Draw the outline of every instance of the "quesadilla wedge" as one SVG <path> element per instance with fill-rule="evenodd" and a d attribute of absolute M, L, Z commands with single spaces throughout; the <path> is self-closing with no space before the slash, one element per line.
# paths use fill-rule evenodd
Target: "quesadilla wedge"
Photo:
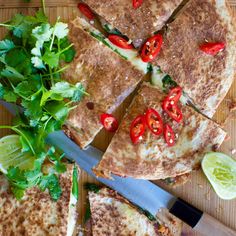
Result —
<path fill-rule="evenodd" d="M 62 195 L 58 201 L 53 201 L 48 192 L 43 192 L 35 187 L 27 190 L 22 200 L 16 200 L 11 191 L 7 179 L 2 175 L 0 175 L 0 236 L 23 235 L 46 236 L 69 236 L 76 235 L 77 211 L 77 198 L 72 194 L 74 164 L 67 164 L 67 171 L 60 175 L 60 183 L 62 190 Z M 75 167 L 77 171 L 77 167 Z"/>
<path fill-rule="evenodd" d="M 171 119 L 162 109 L 162 103 L 166 96 L 161 90 L 145 82 L 141 87 L 137 95 L 133 100 L 129 108 L 118 129 L 99 164 L 93 171 L 99 176 L 110 177 L 111 173 L 118 175 L 143 179 L 164 179 L 170 177 L 175 177 L 189 172 L 199 163 L 205 152 L 208 152 L 220 146 L 224 139 L 226 134 L 217 124 L 198 113 L 190 107 L 185 106 L 180 103 L 179 108 L 182 112 L 183 120 L 179 123 Z M 167 142 L 162 135 L 155 135 L 147 128 L 139 142 L 135 144 L 131 141 L 130 132 L 134 120 L 139 116 L 145 113 L 149 108 L 154 109 L 159 113 L 163 120 L 163 124 L 167 124 L 172 127 L 174 136 L 167 146 Z M 173 140 L 175 140 L 175 145 L 173 146 Z"/>
<path fill-rule="evenodd" d="M 211 118 L 228 91 L 234 79 L 236 68 L 236 32 L 235 21 L 225 0 L 190 0 L 184 9 L 176 18 L 173 22 L 169 24 L 166 31 L 163 36 L 163 44 L 160 52 L 153 64 L 160 66 L 165 73 L 168 73 L 177 84 L 183 88 L 183 89 L 192 100 L 193 104 L 204 114 Z M 225 47 L 221 52 L 221 50 L 215 55 L 210 55 L 199 48 L 206 43 L 223 43 Z"/>
<path fill-rule="evenodd" d="M 142 4 L 138 8 L 134 8 L 131 0 L 112 0 L 108 1 L 98 0 L 83 0 L 87 5 L 99 15 L 112 25 L 113 27 L 118 29 L 123 34 L 133 41 L 134 44 L 138 46 L 142 44 L 142 42 L 151 36 L 155 32 L 161 29 L 170 17 L 174 11 L 179 5 L 183 0 L 169 0 L 165 1 L 161 0 L 148 0 L 142 1 Z"/>
<path fill-rule="evenodd" d="M 100 115 L 107 113 L 112 113 L 136 87 L 143 77 L 143 73 L 134 67 L 127 61 L 108 47 L 92 36 L 88 29 L 89 24 L 81 18 L 76 18 L 70 25 L 70 38 L 73 43 L 77 53 L 74 60 L 64 75 L 66 79 L 73 83 L 81 82 L 89 96 L 84 97 L 80 103 L 76 104 L 76 108 L 72 110 L 66 122 L 66 125 L 68 129 L 67 134 L 72 138 L 84 149 L 93 140 L 96 135 L 103 127 L 100 120 Z"/>
<path fill-rule="evenodd" d="M 166 210 L 164 210 L 159 213 L 157 218 L 152 217 L 148 217 L 142 213 L 139 209 L 134 206 L 127 200 L 118 194 L 113 190 L 106 188 L 102 188 L 97 193 L 89 191 L 89 200 L 91 212 L 92 224 L 91 222 L 92 231 L 92 235 L 95 236 L 111 235 L 114 236 L 128 236 L 126 235 L 141 236 L 145 235 L 148 236 L 180 236 L 182 229 L 182 222 L 178 219 L 172 215 Z M 152 220 L 148 219 L 151 218 Z"/>

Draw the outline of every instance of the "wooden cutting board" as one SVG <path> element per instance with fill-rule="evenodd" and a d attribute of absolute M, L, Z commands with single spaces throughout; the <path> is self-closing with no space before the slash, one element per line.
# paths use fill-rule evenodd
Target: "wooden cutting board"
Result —
<path fill-rule="evenodd" d="M 224 201 L 218 198 L 212 189 L 210 185 L 204 176 L 201 170 L 198 171 L 193 173 L 189 182 L 183 186 L 175 188 L 168 188 L 169 191 L 198 207 L 200 209 L 205 211 L 220 220 L 227 225 L 236 230 L 236 200 Z M 228 132 L 230 138 L 225 141 L 221 148 L 222 151 L 236 158 L 236 153 L 234 154 L 236 146 L 236 113 L 230 113 L 230 118 L 226 119 L 229 115 L 229 107 L 233 99 L 236 99 L 236 81 L 231 88 L 227 96 L 222 103 L 217 112 L 214 118 L 215 120 L 223 125 Z M 31 3 L 24 3 L 23 0 L 0 0 L 0 22 L 3 22 L 9 19 L 16 13 L 33 14 L 41 5 L 39 0 L 31 0 Z M 59 15 L 62 20 L 67 22 L 78 14 L 78 11 L 76 6 L 78 1 L 74 0 L 46 0 L 47 14 L 52 22 L 56 22 L 55 21 Z M 89 182 L 95 182 L 95 180 L 90 177 L 84 172 L 82 172 L 80 180 L 80 205 L 79 222 L 83 228 L 83 223 L 87 194 L 83 187 L 84 183 Z M 113 135 L 101 131 L 94 141 L 94 145 L 102 150 L 105 150 Z M 0 105 L 0 124 L 11 124 L 11 116 L 5 108 Z M 116 115 L 120 120 L 126 110 L 125 109 L 131 101 L 131 95 L 117 111 Z M 228 1 L 232 8 L 234 14 L 236 17 L 236 0 Z M 198 235 L 191 231 L 188 227 L 184 227 L 185 235 Z M 10 133 L 12 131 L 6 130 L 0 130 L 0 137 Z M 4 28 L 0 28 L 0 38 L 2 38 L 6 32 Z M 167 188 L 167 185 L 162 187 Z"/>

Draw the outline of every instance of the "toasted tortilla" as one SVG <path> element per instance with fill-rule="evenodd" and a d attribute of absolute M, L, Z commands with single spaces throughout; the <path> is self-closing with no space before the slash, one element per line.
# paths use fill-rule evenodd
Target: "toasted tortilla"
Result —
<path fill-rule="evenodd" d="M 72 188 L 72 174 L 74 165 L 68 163 L 66 172 L 60 175 L 60 182 L 62 190 L 62 195 L 58 201 L 53 201 L 47 191 L 43 192 L 35 187 L 27 190 L 22 200 L 18 201 L 12 194 L 7 179 L 2 175 L 0 175 L 0 235 L 5 236 L 17 235 L 38 236 L 68 236 L 75 235 L 76 231 L 76 225 L 75 225 L 77 217 L 77 203 L 73 205 L 71 192 Z"/>
<path fill-rule="evenodd" d="M 92 236 L 102 236 L 106 235 L 119 236 L 128 236 L 126 235 L 141 236 L 145 235 L 148 236 L 153 236 L 157 235 L 162 236 L 181 236 L 182 224 L 180 220 L 173 216 L 166 210 L 158 213 L 158 220 L 151 221 L 142 213 L 127 200 L 118 194 L 114 191 L 107 188 L 103 188 L 97 193 L 89 192 L 89 199 L 91 211 L 92 223 Z"/>
<path fill-rule="evenodd" d="M 179 5 L 183 0 L 145 0 L 139 8 L 134 9 L 132 5 L 132 1 L 128 0 L 112 0 L 108 1 L 98 0 L 83 0 L 87 4 L 98 14 L 102 17 L 108 22 L 115 28 L 116 28 L 133 41 L 135 45 L 139 46 L 149 37 L 155 32 L 161 29 L 170 17 L 174 11 Z"/>
<path fill-rule="evenodd" d="M 219 125 L 209 119 L 198 113 L 189 106 L 185 106 L 180 103 L 179 106 L 183 114 L 183 121 L 179 124 L 168 117 L 162 110 L 162 102 L 166 96 L 159 88 L 154 87 L 145 82 L 141 87 L 137 96 L 135 97 L 118 129 L 99 164 L 94 171 L 98 176 L 109 177 L 111 173 L 121 176 L 125 176 L 143 179 L 163 179 L 178 176 L 189 172 L 198 164 L 205 153 L 214 150 L 221 145 L 226 135 L 225 131 L 221 129 Z M 168 147 L 162 135 L 155 137 L 147 128 L 144 137 L 139 143 L 135 145 L 131 142 L 130 135 L 130 127 L 131 123 L 137 116 L 146 112 L 147 108 L 152 108 L 156 110 L 162 115 L 163 122 L 171 125 L 176 135 L 175 146 Z"/>
<path fill-rule="evenodd" d="M 81 82 L 84 86 L 86 91 L 90 96 L 84 96 L 81 102 L 78 103 L 76 108 L 70 112 L 68 119 L 66 123 L 69 132 L 65 132 L 83 148 L 84 148 L 93 140 L 96 135 L 103 127 L 100 121 L 101 114 L 106 113 L 112 113 L 136 87 L 143 77 L 143 73 L 137 69 L 136 69 L 127 61 L 122 58 L 108 47 L 90 35 L 90 33 L 86 31 L 86 27 L 88 27 L 88 23 L 81 18 L 76 18 L 70 25 L 70 39 L 74 44 L 76 55 L 74 60 L 64 75 L 65 79 L 73 83 Z"/>
<path fill-rule="evenodd" d="M 236 69 L 236 32 L 235 21 L 228 6 L 224 0 L 190 0 L 184 9 L 168 27 L 166 32 L 165 32 L 161 51 L 154 63 L 155 65 L 159 65 L 163 71 L 169 74 L 183 89 L 189 96 L 198 109 L 206 115 L 211 118 L 214 114 L 217 108 L 227 93 L 233 81 Z M 198 46 L 207 41 L 212 42 L 226 42 L 226 49 L 215 56 L 208 55 L 200 50 Z"/>

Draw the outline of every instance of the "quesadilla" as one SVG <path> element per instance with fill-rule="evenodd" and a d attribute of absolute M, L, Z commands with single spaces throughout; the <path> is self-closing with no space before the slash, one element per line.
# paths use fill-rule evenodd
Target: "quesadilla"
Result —
<path fill-rule="evenodd" d="M 77 200 L 72 193 L 72 187 L 73 185 L 72 176 L 74 165 L 68 163 L 66 172 L 60 175 L 60 183 L 62 190 L 62 195 L 58 201 L 53 201 L 48 192 L 43 192 L 35 187 L 28 190 L 22 200 L 16 200 L 11 191 L 7 179 L 2 175 L 0 175 L 0 236 L 21 235 L 48 236 L 70 236 L 75 235 L 76 231 L 77 215 Z"/>
<path fill-rule="evenodd" d="M 236 34 L 235 21 L 232 16 L 229 8 L 225 0 L 190 0 L 184 9 L 176 18 L 173 22 L 169 24 L 166 31 L 163 36 L 163 44 L 160 52 L 153 64 L 160 66 L 165 73 L 168 73 L 177 84 L 183 88 L 183 89 L 191 99 L 194 105 L 204 114 L 211 118 L 228 91 L 233 81 L 236 69 Z M 213 56 L 206 53 L 199 48 L 206 42 L 211 43 L 221 43 L 225 44 L 225 49 Z"/>
<path fill-rule="evenodd" d="M 128 236 L 126 235 L 141 236 L 145 235 L 148 236 L 155 236 L 153 235 L 162 236 L 181 236 L 182 225 L 181 221 L 172 215 L 166 210 L 164 210 L 158 214 L 158 218 L 155 219 L 152 215 L 152 221 L 138 209 L 135 207 L 127 200 L 118 194 L 113 190 L 107 188 L 103 188 L 97 193 L 89 191 L 89 199 L 91 212 L 92 224 L 91 223 L 92 230 L 92 235 L 95 236 L 111 235 L 114 236 Z"/>
<path fill-rule="evenodd" d="M 225 131 L 221 129 L 219 125 L 210 120 L 198 113 L 190 107 L 179 104 L 179 108 L 182 112 L 183 120 L 178 122 L 171 119 L 162 109 L 162 103 L 166 96 L 159 88 L 152 86 L 148 83 L 144 83 L 136 96 L 133 100 L 129 108 L 118 129 L 99 164 L 93 171 L 99 176 L 110 177 L 111 173 L 118 175 L 143 179 L 163 179 L 178 176 L 190 172 L 198 164 L 205 153 L 215 149 L 221 145 L 226 135 Z M 154 135 L 148 128 L 141 138 L 138 143 L 134 144 L 130 137 L 130 128 L 135 118 L 146 112 L 149 108 L 154 109 L 159 113 L 163 120 L 163 124 L 167 124 L 173 128 L 172 133 L 174 137 L 167 142 L 162 135 Z"/>
<path fill-rule="evenodd" d="M 89 96 L 85 96 L 82 101 L 78 103 L 75 109 L 71 111 L 71 112 L 66 123 L 68 129 L 67 134 L 72 138 L 84 149 L 93 140 L 96 135 L 103 127 L 100 121 L 100 116 L 105 113 L 113 113 L 114 111 L 135 88 L 142 79 L 143 77 L 143 73 L 134 67 L 126 60 L 109 48 L 110 47 L 100 42 L 93 33 L 88 31 L 89 24 L 84 20 L 80 18 L 76 18 L 70 25 L 70 38 L 74 45 L 76 51 L 76 55 L 74 60 L 64 75 L 66 79 L 73 83 L 81 82 Z"/>
<path fill-rule="evenodd" d="M 99 15 L 112 25 L 113 27 L 118 29 L 123 34 L 133 41 L 134 44 L 138 46 L 155 32 L 161 29 L 170 17 L 174 11 L 179 5 L 183 0 L 165 0 L 167 1 L 159 0 L 148 0 L 142 1 L 142 4 L 138 8 L 134 8 L 131 0 L 112 0 L 108 1 L 96 0 L 83 0 L 87 5 Z"/>

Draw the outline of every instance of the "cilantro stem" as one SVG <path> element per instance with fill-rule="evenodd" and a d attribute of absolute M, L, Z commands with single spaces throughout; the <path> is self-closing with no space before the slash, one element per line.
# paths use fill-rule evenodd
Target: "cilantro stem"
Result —
<path fill-rule="evenodd" d="M 45 2 L 44 0 L 41 0 L 43 11 L 44 15 L 46 15 L 46 11 Z"/>
<path fill-rule="evenodd" d="M 43 77 L 47 77 L 51 75 L 57 74 L 64 71 L 65 70 L 69 67 L 71 66 L 69 65 L 67 65 L 62 68 L 56 71 L 51 73 L 52 74 L 45 74 L 41 76 Z"/>
<path fill-rule="evenodd" d="M 0 23 L 0 26 L 7 27 L 14 27 L 12 25 L 8 24 Z"/>
<path fill-rule="evenodd" d="M 53 75 L 51 67 L 49 67 L 50 77 L 51 82 L 54 87 L 54 82 Z"/>
<path fill-rule="evenodd" d="M 74 45 L 73 43 L 71 44 L 67 47 L 63 49 L 63 50 L 58 52 L 57 54 L 61 54 L 66 51 Z"/>

